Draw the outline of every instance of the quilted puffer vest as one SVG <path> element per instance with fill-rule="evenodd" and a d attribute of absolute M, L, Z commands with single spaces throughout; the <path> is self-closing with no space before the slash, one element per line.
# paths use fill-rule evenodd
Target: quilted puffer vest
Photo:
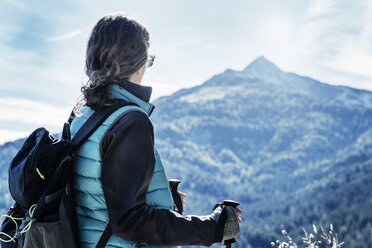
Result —
<path fill-rule="evenodd" d="M 106 227 L 109 221 L 108 213 L 101 182 L 100 180 L 101 174 L 102 160 L 99 147 L 100 141 L 108 128 L 120 115 L 127 111 L 143 111 L 149 115 L 154 107 L 149 103 L 143 101 L 124 89 L 116 85 L 110 85 L 115 98 L 120 98 L 134 103 L 140 106 L 126 106 L 119 109 L 109 116 L 97 130 L 80 146 L 75 149 L 72 168 L 73 178 L 73 192 L 76 210 L 81 247 L 86 248 L 94 248 Z M 168 184 L 168 180 L 159 154 L 154 147 L 154 152 L 156 161 L 153 176 L 146 196 L 147 204 L 155 208 L 173 209 L 173 201 Z M 147 247 L 158 248 L 163 246 L 157 246 L 129 241 L 119 237 L 113 234 L 105 247 L 118 247 L 122 248 L 137 247 Z M 71 134 L 73 138 L 77 131 L 90 116 L 94 112 L 88 107 L 84 107 L 73 121 L 71 125 Z"/>

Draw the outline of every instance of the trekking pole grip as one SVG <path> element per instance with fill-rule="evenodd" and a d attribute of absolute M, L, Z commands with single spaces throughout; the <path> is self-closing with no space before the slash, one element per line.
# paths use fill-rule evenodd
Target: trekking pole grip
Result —
<path fill-rule="evenodd" d="M 183 206 L 180 193 L 178 191 L 178 187 L 181 182 L 180 180 L 176 179 L 168 179 L 173 199 L 176 206 L 178 210 L 178 214 L 179 212 L 182 216 L 183 209 Z"/>
<path fill-rule="evenodd" d="M 224 200 L 222 204 L 220 205 L 226 206 L 230 206 L 235 208 L 240 205 L 240 203 L 232 200 Z M 231 247 L 231 244 L 236 242 L 236 239 L 234 238 L 227 240 L 224 241 L 224 245 L 228 248 Z"/>

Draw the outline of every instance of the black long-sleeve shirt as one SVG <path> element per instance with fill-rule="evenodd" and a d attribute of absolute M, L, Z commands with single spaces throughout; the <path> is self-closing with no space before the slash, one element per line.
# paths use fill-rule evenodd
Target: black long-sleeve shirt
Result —
<path fill-rule="evenodd" d="M 183 216 L 172 210 L 156 209 L 146 204 L 146 195 L 153 175 L 155 163 L 154 146 L 154 136 L 153 127 L 147 115 L 139 111 L 132 111 L 121 116 L 111 126 L 101 141 L 100 145 L 103 163 L 101 179 L 112 231 L 120 237 L 137 242 L 159 245 L 204 245 L 209 246 L 214 243 L 222 241 L 222 231 L 221 224 L 217 225 L 214 219 L 210 215 L 203 216 L 189 215 Z"/>

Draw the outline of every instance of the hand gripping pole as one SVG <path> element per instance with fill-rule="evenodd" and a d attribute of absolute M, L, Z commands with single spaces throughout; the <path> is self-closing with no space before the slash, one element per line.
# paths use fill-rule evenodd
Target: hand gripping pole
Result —
<path fill-rule="evenodd" d="M 240 205 L 240 203 L 232 200 L 224 200 L 222 204 L 220 205 L 226 206 L 230 206 L 235 208 L 236 207 Z M 235 238 L 227 240 L 224 241 L 224 246 L 225 244 L 226 248 L 231 248 L 231 244 L 237 242 Z"/>

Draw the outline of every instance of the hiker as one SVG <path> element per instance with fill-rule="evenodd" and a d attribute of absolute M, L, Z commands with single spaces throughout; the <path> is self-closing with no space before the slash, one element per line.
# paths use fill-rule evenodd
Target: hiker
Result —
<path fill-rule="evenodd" d="M 76 210 L 80 242 L 80 247 L 96 247 L 98 242 L 111 247 L 169 246 L 184 245 L 198 245 L 209 246 L 214 243 L 237 236 L 239 232 L 241 209 L 221 205 L 217 205 L 210 215 L 201 216 L 193 215 L 184 216 L 174 211 L 174 204 L 162 162 L 158 152 L 154 146 L 154 133 L 152 124 L 149 118 L 155 107 L 149 102 L 153 88 L 140 85 L 146 68 L 151 66 L 155 57 L 148 54 L 149 45 L 149 34 L 145 27 L 136 21 L 121 14 L 105 15 L 94 27 L 87 44 L 85 70 L 89 80 L 82 88 L 84 100 L 75 107 L 75 117 L 71 124 L 71 133 L 72 137 L 93 112 L 115 104 L 118 98 L 136 104 L 123 107 L 111 114 L 85 142 L 74 150 L 72 169 L 72 189 Z M 185 195 L 181 194 L 182 201 L 185 205 Z"/>

